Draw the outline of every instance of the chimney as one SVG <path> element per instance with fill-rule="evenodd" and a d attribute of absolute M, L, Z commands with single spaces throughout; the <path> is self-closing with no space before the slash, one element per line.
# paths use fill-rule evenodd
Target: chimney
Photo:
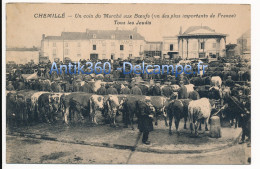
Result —
<path fill-rule="evenodd" d="M 182 35 L 182 26 L 180 26 L 179 36 L 180 35 Z"/>
<path fill-rule="evenodd" d="M 42 34 L 42 40 L 46 39 L 45 38 L 45 34 Z"/>

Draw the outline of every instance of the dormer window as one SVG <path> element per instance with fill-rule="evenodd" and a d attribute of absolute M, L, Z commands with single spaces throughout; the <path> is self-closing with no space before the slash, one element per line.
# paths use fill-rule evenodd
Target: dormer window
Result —
<path fill-rule="evenodd" d="M 129 39 L 133 39 L 133 35 L 131 35 L 130 34 Z"/>
<path fill-rule="evenodd" d="M 93 34 L 93 38 L 96 38 L 96 34 Z"/>

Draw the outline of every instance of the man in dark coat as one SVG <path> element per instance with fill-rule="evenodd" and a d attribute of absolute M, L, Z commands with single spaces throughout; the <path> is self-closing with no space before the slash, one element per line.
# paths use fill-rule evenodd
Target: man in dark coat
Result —
<path fill-rule="evenodd" d="M 79 92 L 80 90 L 80 86 L 81 88 L 80 84 L 81 80 L 78 79 L 78 81 L 77 79 L 74 83 L 73 81 L 73 92 Z"/>
<path fill-rule="evenodd" d="M 121 89 L 121 94 L 126 94 L 124 95 L 131 94 L 131 91 L 127 85 L 125 85 L 125 88 Z"/>
<path fill-rule="evenodd" d="M 131 94 L 136 95 L 142 95 L 142 91 L 141 90 L 137 85 L 136 83 L 135 85 L 131 90 Z"/>
<path fill-rule="evenodd" d="M 13 86 L 11 81 L 9 81 L 7 86 L 6 89 L 7 90 L 9 91 L 14 90 L 14 86 Z"/>
<path fill-rule="evenodd" d="M 107 93 L 107 91 L 104 84 L 101 84 L 101 87 L 97 90 L 97 94 L 100 95 L 106 95 Z"/>
<path fill-rule="evenodd" d="M 143 143 L 149 145 L 150 143 L 150 141 L 148 141 L 149 133 L 149 132 L 153 131 L 153 125 L 152 120 L 153 122 L 153 116 L 151 108 L 147 102 L 148 101 L 140 100 L 138 101 L 137 102 L 137 112 L 138 124 L 138 128 L 141 133 L 143 133 L 142 142 Z"/>
<path fill-rule="evenodd" d="M 60 84 L 58 82 L 54 82 L 51 84 L 51 88 L 53 92 L 61 92 L 62 90 Z"/>
<path fill-rule="evenodd" d="M 184 85 L 184 84 L 181 80 L 180 85 L 180 87 L 178 93 L 178 99 L 187 99 L 188 98 L 188 94 L 187 89 Z"/>
<path fill-rule="evenodd" d="M 245 112 L 241 114 L 241 123 L 242 133 L 242 137 L 240 143 L 240 144 L 245 142 L 245 138 L 247 135 L 248 139 L 248 143 L 249 141 L 248 145 L 250 146 L 251 136 L 251 112 L 250 114 L 251 108 L 250 110 L 251 105 L 249 100 L 244 104 L 243 102 Z"/>
<path fill-rule="evenodd" d="M 233 80 L 232 81 L 231 76 L 228 76 L 228 78 L 225 83 L 225 85 L 230 87 L 234 87 L 234 83 L 235 84 Z"/>
<path fill-rule="evenodd" d="M 107 90 L 107 94 L 117 95 L 118 93 L 116 89 L 115 89 L 111 84 Z"/>
<path fill-rule="evenodd" d="M 80 91 L 87 93 L 93 93 L 94 92 L 91 85 L 89 85 L 91 84 L 86 81 L 84 85 L 82 86 L 80 86 Z"/>
<path fill-rule="evenodd" d="M 156 85 L 152 86 L 150 89 L 150 95 L 153 96 L 161 96 L 161 94 L 160 83 L 156 83 Z"/>
<path fill-rule="evenodd" d="M 162 90 L 162 94 L 167 97 L 169 97 L 173 94 L 173 90 L 171 86 L 170 87 L 170 82 L 166 83 L 166 86 L 163 87 Z"/>

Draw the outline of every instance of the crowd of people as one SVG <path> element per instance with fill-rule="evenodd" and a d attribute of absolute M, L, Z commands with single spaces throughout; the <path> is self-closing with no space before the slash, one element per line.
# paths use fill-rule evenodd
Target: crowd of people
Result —
<path fill-rule="evenodd" d="M 195 74 L 177 76 L 165 74 L 150 75 L 146 74 L 137 75 L 133 73 L 126 75 L 116 69 L 123 61 L 113 61 L 112 66 L 113 70 L 111 74 L 106 75 L 102 74 L 97 75 L 93 74 L 88 75 L 64 74 L 59 75 L 55 74 L 50 75 L 49 72 L 51 67 L 51 63 L 34 65 L 35 64 L 19 65 L 8 65 L 6 91 L 17 91 L 30 90 L 52 92 L 75 92 L 94 93 L 100 95 L 134 95 L 157 96 L 164 96 L 168 98 L 174 97 L 179 99 L 192 98 L 204 97 L 204 92 L 209 93 L 209 89 L 211 84 L 211 77 L 220 77 L 223 83 L 222 82 L 221 90 L 225 90 L 229 88 L 231 97 L 235 97 L 239 104 L 246 100 L 245 106 L 241 109 L 245 109 L 245 113 L 241 114 L 241 126 L 243 130 L 243 133 L 241 142 L 244 142 L 247 135 L 250 140 L 250 124 L 251 120 L 250 115 L 250 102 L 249 104 L 251 90 L 250 83 L 250 66 L 245 59 L 237 58 L 222 58 L 221 60 L 209 63 L 206 73 L 202 75 L 193 75 Z M 141 118 L 144 123 L 139 124 L 140 128 L 140 131 L 144 133 L 143 138 L 143 142 L 148 144 L 148 133 L 153 129 L 150 118 L 151 114 L 146 112 L 140 103 Z M 195 89 L 195 96 L 190 95 L 186 97 L 184 93 L 188 93 L 187 89 L 182 86 L 192 84 L 193 84 Z M 29 78 L 28 74 L 33 74 L 37 75 Z M 196 64 L 196 62 L 188 62 L 191 64 Z M 164 60 L 159 63 L 163 64 Z M 176 62 L 180 62 L 180 60 L 174 61 Z"/>

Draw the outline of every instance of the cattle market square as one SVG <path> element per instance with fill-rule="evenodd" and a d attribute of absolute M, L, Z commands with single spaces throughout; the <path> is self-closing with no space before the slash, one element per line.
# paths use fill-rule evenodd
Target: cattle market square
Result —
<path fill-rule="evenodd" d="M 7 163 L 15 163 L 38 164 L 46 163 L 63 164 L 73 163 L 78 164 L 250 164 L 251 160 L 251 73 L 250 50 L 250 31 L 238 38 L 237 44 L 226 44 L 226 34 L 219 33 L 207 26 L 192 26 L 183 32 L 181 27 L 179 34 L 173 37 L 163 37 L 163 42 L 148 42 L 138 33 L 136 28 L 132 30 L 92 30 L 86 29 L 86 32 L 62 32 L 60 36 L 48 36 L 42 35 L 41 47 L 39 51 L 35 49 L 39 54 L 37 61 L 32 60 L 25 63 L 19 63 L 9 60 L 6 64 L 6 104 L 7 150 L 6 155 Z M 123 62 L 129 62 L 134 65 L 144 63 L 152 65 L 191 65 L 197 72 L 199 62 L 206 64 L 207 68 L 203 74 L 181 74 L 177 76 L 162 72 L 158 74 L 139 74 L 133 73 L 125 74 L 116 68 L 122 67 Z M 111 63 L 111 74 L 59 74 L 55 72 L 49 73 L 54 61 L 58 66 L 79 61 L 73 60 L 73 56 L 77 56 L 80 63 L 92 62 Z M 90 48 L 79 53 L 77 49 L 84 46 Z M 110 50 L 104 51 L 105 47 L 111 44 Z"/>

